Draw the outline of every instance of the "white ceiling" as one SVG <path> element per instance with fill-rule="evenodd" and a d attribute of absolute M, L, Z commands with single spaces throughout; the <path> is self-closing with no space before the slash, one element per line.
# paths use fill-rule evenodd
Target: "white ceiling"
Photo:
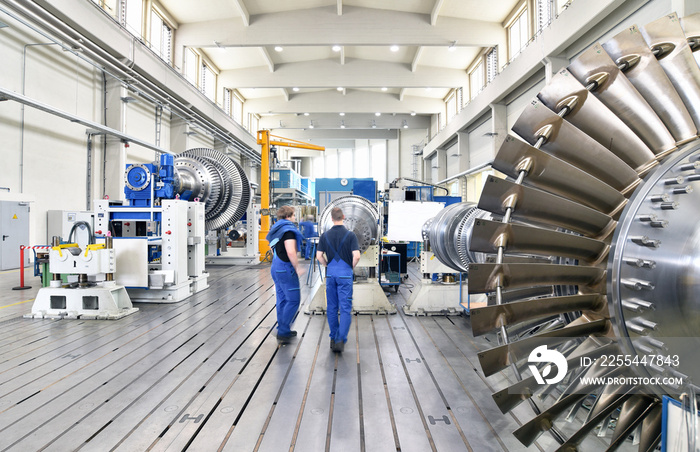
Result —
<path fill-rule="evenodd" d="M 344 112 L 367 116 L 367 122 L 374 118 L 374 112 L 381 111 L 384 115 L 416 113 L 427 116 L 440 112 L 442 100 L 452 88 L 468 85 L 466 70 L 478 55 L 490 46 L 506 43 L 502 23 L 520 0 L 502 0 L 487 2 L 480 0 L 201 0 L 197 1 L 159 0 L 177 24 L 175 47 L 189 46 L 201 49 L 220 71 L 219 90 L 225 87 L 237 89 L 245 99 L 248 111 L 266 115 L 264 119 L 278 123 L 290 114 L 309 112 L 311 116 Z M 342 46 L 342 51 L 332 51 L 334 45 Z M 389 50 L 392 45 L 398 45 L 398 51 Z M 453 42 L 456 48 L 447 50 Z"/>

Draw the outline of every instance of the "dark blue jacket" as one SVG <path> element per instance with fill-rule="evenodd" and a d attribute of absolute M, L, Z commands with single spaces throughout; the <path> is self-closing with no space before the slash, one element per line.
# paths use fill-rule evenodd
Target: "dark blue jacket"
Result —
<path fill-rule="evenodd" d="M 271 228 L 266 237 L 269 243 L 271 248 L 274 247 L 281 238 L 285 233 L 290 231 L 294 233 L 296 237 L 297 243 L 297 250 L 301 250 L 302 240 L 303 242 L 303 237 L 299 231 L 293 223 L 286 219 L 278 220 Z"/>

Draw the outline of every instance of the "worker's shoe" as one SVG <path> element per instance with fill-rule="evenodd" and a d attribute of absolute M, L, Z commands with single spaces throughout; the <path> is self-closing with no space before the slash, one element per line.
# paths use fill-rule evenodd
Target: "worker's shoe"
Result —
<path fill-rule="evenodd" d="M 331 350 L 334 350 L 335 346 L 335 342 L 334 339 L 330 339 L 330 346 Z"/>
<path fill-rule="evenodd" d="M 290 331 L 290 333 L 286 335 L 279 335 L 278 333 L 277 338 L 278 344 L 286 344 L 291 342 L 291 339 L 297 336 L 297 332 L 295 331 Z"/>
<path fill-rule="evenodd" d="M 342 353 L 344 350 L 345 342 L 341 342 L 336 342 L 334 343 L 332 348 L 333 352 L 338 353 Z"/>

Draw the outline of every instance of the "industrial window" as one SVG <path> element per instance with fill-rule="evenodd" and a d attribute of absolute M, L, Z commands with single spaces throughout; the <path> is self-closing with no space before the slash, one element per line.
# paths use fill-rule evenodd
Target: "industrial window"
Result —
<path fill-rule="evenodd" d="M 486 55 L 486 82 L 491 83 L 498 73 L 498 48 L 494 46 Z"/>
<path fill-rule="evenodd" d="M 338 159 L 337 150 L 329 150 L 327 149 L 324 153 L 326 158 L 325 161 L 325 177 L 330 178 L 335 178 L 339 177 L 338 174 Z"/>
<path fill-rule="evenodd" d="M 509 54 L 511 60 L 521 52 L 527 44 L 529 40 L 528 21 L 528 11 L 525 2 L 521 8 L 521 9 L 517 11 L 513 19 L 508 27 L 509 49 Z"/>
<path fill-rule="evenodd" d="M 232 93 L 232 103 L 231 101 L 232 117 L 238 124 L 243 125 L 243 105 L 245 100 L 235 89 Z"/>
<path fill-rule="evenodd" d="M 339 173 L 338 177 L 342 177 L 349 178 L 356 177 L 353 171 L 353 153 L 352 149 L 338 149 L 339 169 Z"/>
<path fill-rule="evenodd" d="M 121 23 L 131 33 L 140 38 L 143 36 L 142 31 L 144 22 L 143 18 L 144 8 L 144 0 L 122 0 L 121 5 Z"/>
<path fill-rule="evenodd" d="M 227 115 L 231 116 L 231 103 L 232 99 L 231 90 L 228 88 L 224 87 L 223 90 L 223 109 Z"/>
<path fill-rule="evenodd" d="M 540 32 L 550 24 L 553 18 L 552 10 L 553 10 L 553 0 L 536 0 L 536 33 Z"/>
<path fill-rule="evenodd" d="M 371 167 L 372 178 L 377 181 L 379 187 L 383 188 L 386 183 L 387 148 L 385 140 L 380 143 L 372 144 L 370 148 L 370 152 L 372 161 L 372 169 Z"/>
<path fill-rule="evenodd" d="M 445 103 L 446 107 L 446 112 L 447 124 L 451 121 L 453 117 L 457 115 L 458 111 L 457 90 L 452 90 L 448 95 Z"/>
<path fill-rule="evenodd" d="M 153 8 L 151 12 L 150 35 L 150 45 L 153 51 L 163 60 L 169 64 L 171 63 L 172 28 L 158 12 Z"/>
<path fill-rule="evenodd" d="M 483 88 L 485 86 L 484 79 L 484 68 L 483 61 L 481 58 L 478 63 L 472 70 L 469 74 L 470 90 L 470 99 L 473 100 L 476 96 Z"/>
<path fill-rule="evenodd" d="M 358 177 L 362 178 L 371 176 L 370 171 L 370 167 L 369 148 L 365 146 L 355 148 L 355 160 L 354 173 L 353 177 Z"/>
<path fill-rule="evenodd" d="M 313 158 L 313 177 L 317 179 L 325 177 L 325 169 L 324 167 L 325 163 L 324 156 L 322 155 Z"/>
<path fill-rule="evenodd" d="M 256 113 L 249 113 L 248 116 L 248 124 L 246 128 L 252 134 L 256 134 L 259 129 L 259 123 L 260 117 L 261 116 Z"/>
<path fill-rule="evenodd" d="M 215 102 L 216 98 L 217 72 L 216 74 L 215 69 L 206 62 L 202 61 L 201 67 L 200 88 L 203 93 L 211 100 Z"/>
<path fill-rule="evenodd" d="M 198 78 L 198 72 L 197 70 L 198 66 L 199 56 L 194 49 L 190 48 L 186 48 L 184 52 L 184 63 L 183 65 L 185 78 L 191 83 L 196 86 Z"/>

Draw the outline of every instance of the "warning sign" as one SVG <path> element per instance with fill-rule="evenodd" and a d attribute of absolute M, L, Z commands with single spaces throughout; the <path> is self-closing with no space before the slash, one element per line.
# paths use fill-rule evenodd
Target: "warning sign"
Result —
<path fill-rule="evenodd" d="M 18 219 L 17 215 L 15 213 L 12 218 L 13 219 Z"/>

